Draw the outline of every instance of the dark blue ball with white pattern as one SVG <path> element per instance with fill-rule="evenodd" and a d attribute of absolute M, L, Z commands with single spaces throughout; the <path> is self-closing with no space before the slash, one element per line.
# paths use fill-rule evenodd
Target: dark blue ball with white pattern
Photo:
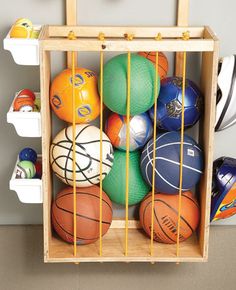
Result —
<path fill-rule="evenodd" d="M 180 77 L 168 77 L 170 78 L 163 79 L 161 85 L 160 93 L 158 97 L 157 108 L 157 124 L 158 128 L 163 130 L 170 131 L 176 131 L 180 130 L 181 126 L 182 104 L 182 89 L 183 79 Z M 202 95 L 198 87 L 193 81 L 186 79 L 186 83 L 184 103 L 184 119 L 185 119 L 184 123 L 185 127 L 189 127 L 195 124 L 199 119 L 201 114 L 202 108 Z M 153 107 L 149 111 L 150 117 L 154 120 L 154 111 Z"/>
<path fill-rule="evenodd" d="M 19 154 L 19 157 L 20 161 L 24 161 L 25 160 L 30 161 L 34 163 L 35 163 L 37 159 L 37 154 L 35 150 L 31 148 L 27 147 L 27 148 L 22 149 Z"/>
<path fill-rule="evenodd" d="M 170 194 L 176 194 L 179 192 L 180 170 L 180 145 L 181 137 L 179 132 L 172 131 L 160 134 L 157 135 L 156 142 L 156 151 L 155 174 L 155 191 Z M 185 134 L 184 136 L 183 151 L 183 177 L 182 190 L 187 191 L 193 188 L 199 182 L 203 169 L 203 153 L 193 138 Z M 146 145 L 141 156 L 141 169 L 143 177 L 148 185 L 152 186 L 153 156 L 153 140 L 151 139 Z"/>

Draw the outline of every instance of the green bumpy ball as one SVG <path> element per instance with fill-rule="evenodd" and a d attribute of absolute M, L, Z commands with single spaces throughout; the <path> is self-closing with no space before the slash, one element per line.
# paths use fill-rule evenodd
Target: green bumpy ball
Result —
<path fill-rule="evenodd" d="M 103 189 L 108 195 L 114 203 L 125 205 L 126 169 L 126 152 L 121 151 L 117 150 L 114 153 L 114 159 L 113 166 L 110 172 L 103 181 Z M 142 200 L 145 195 L 149 193 L 150 188 L 145 182 L 142 177 L 140 166 L 140 153 L 137 151 L 133 152 L 130 152 L 129 173 L 129 205 L 133 205 L 138 203 Z"/>
<path fill-rule="evenodd" d="M 154 103 L 155 87 L 155 69 L 153 65 L 150 61 L 143 57 L 136 54 L 131 54 L 131 99 L 130 112 L 131 116 L 142 113 L 148 110 L 152 107 Z M 127 54 L 122 54 L 114 57 L 105 64 L 104 69 L 104 77 L 103 86 L 104 102 L 107 107 L 112 111 L 125 116 L 127 112 L 126 108 L 127 104 Z M 158 95 L 160 88 L 160 79 L 158 75 Z"/>

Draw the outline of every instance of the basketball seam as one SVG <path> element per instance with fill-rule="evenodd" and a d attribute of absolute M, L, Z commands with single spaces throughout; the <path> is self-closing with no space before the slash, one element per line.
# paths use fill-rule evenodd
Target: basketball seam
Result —
<path fill-rule="evenodd" d="M 100 199 L 100 196 L 97 196 L 91 193 L 83 192 L 76 192 L 76 195 L 80 195 L 78 194 L 84 195 L 82 194 L 87 195 L 89 195 L 94 197 Z M 58 197 L 57 196 L 55 200 L 57 200 L 65 196 L 72 194 L 74 194 L 73 192 L 70 192 L 66 193 Z M 102 199 L 102 201 L 106 203 L 110 209 L 113 214 L 113 212 L 112 207 L 110 205 L 106 200 Z"/>
<path fill-rule="evenodd" d="M 178 215 L 178 211 L 174 209 L 174 208 L 164 201 L 160 199 L 154 199 L 155 203 L 157 201 L 158 203 L 158 201 L 162 203 L 163 203 L 172 210 L 173 210 L 174 214 L 175 212 L 177 216 Z M 186 220 L 186 219 L 181 216 L 180 215 L 181 220 L 186 223 L 186 224 L 190 229 L 193 234 L 194 231 L 190 225 Z M 153 202 L 151 200 L 146 206 L 146 207 Z M 155 214 L 155 211 L 154 212 Z"/>
<path fill-rule="evenodd" d="M 57 143 L 52 143 L 52 146 L 53 144 L 55 148 L 57 146 L 63 149 L 65 149 L 69 150 L 69 152 L 70 154 L 72 150 L 71 149 L 66 147 L 60 144 L 63 143 L 68 142 L 66 141 L 61 141 Z M 101 161 L 97 159 L 88 154 L 87 155 L 81 152 L 77 151 L 76 150 L 76 154 L 82 155 L 82 156 L 86 157 L 90 156 L 88 157 L 94 161 L 99 162 Z M 85 151 L 86 151 L 81 145 L 81 143 L 76 143 L 77 146 L 81 149 Z M 111 168 L 111 165 L 108 164 L 103 161 L 103 163 L 102 161 L 103 165 L 105 165 Z M 68 159 L 72 159 L 69 155 L 68 158 Z M 99 141 L 100 143 L 100 140 Z"/>
<path fill-rule="evenodd" d="M 162 176 L 159 172 L 159 171 L 156 170 L 156 167 L 155 170 L 155 174 L 157 174 L 161 179 L 165 181 L 165 183 L 166 183 L 173 188 L 179 190 L 179 187 L 176 186 L 171 183 Z M 145 173 L 146 171 L 146 176 L 148 180 L 149 185 L 151 186 L 152 184 L 147 173 L 147 166 L 151 163 L 149 162 L 146 166 Z M 183 192 L 184 191 L 190 190 L 187 188 L 182 188 Z M 156 186 L 156 181 L 155 183 L 155 188 Z"/>
<path fill-rule="evenodd" d="M 174 142 L 165 144 L 158 147 L 156 147 L 156 150 L 164 148 L 170 146 L 175 145 L 179 145 L 182 143 L 178 141 L 179 142 Z M 146 152 L 146 151 L 150 153 L 153 153 L 153 149 L 150 151 L 149 152 L 149 148 L 152 147 L 154 142 L 151 142 L 151 143 L 147 145 L 147 146 L 143 151 L 142 153 Z M 192 146 L 198 150 L 198 151 L 202 152 L 202 151 L 198 146 L 191 144 L 193 143 L 183 142 L 183 145 L 188 145 Z M 147 157 L 147 155 L 142 159 L 141 164 L 142 166 L 142 164 Z M 156 141 L 158 141 L 157 139 Z"/>
<path fill-rule="evenodd" d="M 147 151 L 148 151 L 149 147 L 151 147 L 153 144 L 154 142 L 152 137 L 152 142 L 150 142 L 151 140 L 147 143 L 146 147 L 143 151 L 142 154 Z M 164 133 L 158 137 L 156 139 L 156 143 L 158 141 L 163 137 L 169 133 L 170 132 L 165 132 L 167 133 Z M 145 155 L 144 159 L 146 157 Z M 142 160 L 141 163 L 142 165 Z"/>
<path fill-rule="evenodd" d="M 97 183 L 93 183 L 91 180 L 96 178 L 96 177 L 100 176 L 100 172 L 99 174 L 91 176 L 90 179 L 89 185 L 90 184 L 95 185 L 97 185 Z M 60 175 L 59 173 L 55 172 L 55 175 L 59 178 L 63 180 L 64 180 L 64 176 Z M 87 181 L 86 177 L 85 179 L 76 179 L 76 182 L 83 182 Z M 69 182 L 65 183 L 69 185 L 70 185 L 70 180 L 71 181 L 73 181 L 73 178 L 67 178 L 67 179 Z M 108 175 L 106 173 L 102 173 L 102 175 L 106 175 L 104 176 Z"/>
<path fill-rule="evenodd" d="M 69 232 L 68 231 L 64 229 L 65 228 L 61 226 L 57 220 L 52 210 L 52 214 L 55 221 L 60 228 L 67 234 L 73 237 L 75 236 Z M 82 240 L 96 240 L 99 238 L 91 238 L 89 239 L 80 237 L 76 235 L 76 241 L 77 239 Z"/>
<path fill-rule="evenodd" d="M 154 215 L 156 219 L 156 220 L 160 227 L 165 236 L 170 240 L 175 243 L 175 241 L 169 237 L 169 236 L 165 231 L 164 233 L 163 227 L 162 227 L 156 214 L 155 207 L 154 210 Z"/>
<path fill-rule="evenodd" d="M 76 216 L 79 217 L 93 221 L 100 223 L 100 220 L 98 219 L 93 218 L 82 215 L 83 214 L 76 213 Z M 57 204 L 57 200 L 55 200 L 55 204 L 57 208 L 65 212 L 69 213 L 73 215 L 74 214 L 73 211 L 68 210 L 62 207 Z M 104 224 L 111 225 L 111 222 L 103 221 L 101 222 Z"/>
<path fill-rule="evenodd" d="M 56 164 L 56 165 L 59 169 L 63 170 L 67 169 L 66 170 L 71 173 L 74 171 L 72 169 L 68 169 L 63 167 L 58 163 L 57 162 L 58 159 L 63 158 L 67 158 L 67 156 L 68 155 L 59 155 L 61 156 L 57 156 L 52 163 L 52 165 L 55 164 Z M 88 169 L 89 169 L 90 165 L 91 167 L 91 162 L 87 165 L 89 166 L 87 166 L 82 169 L 81 170 L 81 166 L 80 168 L 77 162 L 76 163 L 77 167 L 79 167 L 79 170 L 76 170 L 76 173 L 79 173 L 83 170 L 84 171 Z M 69 157 L 68 158 L 69 160 L 73 161 L 73 158 Z"/>
<path fill-rule="evenodd" d="M 156 200 L 162 202 L 163 203 L 168 207 L 173 210 L 174 214 L 175 212 L 178 217 L 178 211 L 176 210 L 165 202 L 165 201 L 160 200 Z M 194 231 L 187 221 L 186 220 L 186 219 L 181 216 L 180 215 L 181 220 L 185 222 L 188 227 L 189 227 L 193 234 Z"/>
<path fill-rule="evenodd" d="M 94 141 L 84 142 L 79 142 L 79 144 L 84 145 L 88 145 L 88 144 L 100 142 L 100 140 L 92 140 Z M 110 143 L 110 141 L 108 140 L 104 140 L 103 138 L 102 142 L 105 142 Z"/>
<path fill-rule="evenodd" d="M 194 199 L 187 196 L 183 193 L 182 192 L 182 197 L 184 197 L 190 200 L 195 204 L 198 209 L 199 207 L 198 203 L 194 200 Z"/>
<path fill-rule="evenodd" d="M 162 157 L 157 157 L 154 159 L 158 160 L 162 160 L 167 161 L 171 163 L 179 166 L 180 164 L 180 162 L 173 161 L 173 160 Z M 201 174 L 203 173 L 202 171 L 189 166 L 185 164 L 183 164 L 183 167 L 193 171 Z M 149 161 L 148 161 L 147 165 L 149 165 L 150 161 L 153 161 L 151 160 Z"/>
<path fill-rule="evenodd" d="M 162 228 L 156 215 L 155 208 L 154 210 L 154 214 L 156 218 L 156 220 L 161 229 L 161 230 L 168 239 L 174 242 L 168 235 L 168 234 L 164 232 L 163 228 Z M 151 201 L 147 203 L 143 212 L 143 223 L 145 228 L 147 229 L 145 222 L 145 219 L 144 218 L 147 208 L 150 204 L 151 203 L 153 202 Z M 154 201 L 156 201 L 155 199 Z M 161 241 L 160 239 L 159 241 Z M 151 233 L 151 230 L 150 231 Z"/>
<path fill-rule="evenodd" d="M 68 182 L 67 179 L 67 167 L 68 159 L 72 150 L 73 150 L 73 143 L 74 142 L 70 141 L 71 142 L 71 146 L 69 150 L 68 151 L 65 167 L 66 169 L 64 172 L 66 181 Z M 83 131 L 89 127 L 91 126 L 89 125 L 88 125 L 84 127 L 76 136 L 75 140 L 77 140 L 77 139 Z M 89 181 L 86 175 L 85 175 L 83 171 L 81 171 L 82 174 L 90 184 L 92 184 L 90 180 Z M 68 141 L 69 141 L 68 134 L 67 135 L 68 126 L 65 131 L 65 135 Z M 76 161 L 76 164 L 80 170 L 81 170 L 81 169 L 78 163 L 78 166 Z M 73 180 L 74 182 L 74 177 Z"/>

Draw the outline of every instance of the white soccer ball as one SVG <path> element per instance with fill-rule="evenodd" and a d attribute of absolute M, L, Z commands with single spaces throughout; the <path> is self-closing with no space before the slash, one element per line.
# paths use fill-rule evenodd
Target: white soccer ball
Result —
<path fill-rule="evenodd" d="M 76 127 L 75 141 L 76 143 L 75 147 L 76 155 L 75 153 L 76 167 L 76 187 L 84 187 L 91 186 L 100 182 L 100 129 L 94 126 L 87 124 L 77 124 Z M 52 169 L 58 178 L 62 180 L 66 184 L 73 185 L 73 149 L 72 126 L 69 126 L 58 133 L 51 144 L 50 153 L 50 160 Z M 104 132 L 103 134 L 102 141 L 103 146 L 102 147 L 103 151 L 102 158 L 102 174 L 103 180 L 110 171 L 113 164 L 113 148 L 109 139 Z"/>

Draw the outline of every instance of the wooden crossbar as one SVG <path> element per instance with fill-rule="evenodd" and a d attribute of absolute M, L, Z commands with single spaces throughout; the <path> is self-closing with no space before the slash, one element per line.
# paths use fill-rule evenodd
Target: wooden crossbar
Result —
<path fill-rule="evenodd" d="M 181 40 L 163 40 L 160 42 L 153 40 L 135 40 L 131 42 L 128 42 L 124 40 L 107 40 L 103 45 L 99 40 L 89 39 L 70 40 L 64 39 L 56 39 L 48 39 L 43 41 L 43 46 L 44 50 L 49 51 L 79 51 L 94 52 L 103 50 L 105 51 L 116 52 L 133 51 L 131 52 L 146 51 L 164 51 L 173 52 L 190 51 L 194 52 L 213 51 L 214 47 L 214 42 L 211 40 L 189 40 L 188 42 Z"/>
<path fill-rule="evenodd" d="M 121 26 L 48 26 L 48 33 L 49 37 L 67 37 L 70 31 L 73 31 L 76 37 L 93 37 L 97 38 L 100 33 L 104 33 L 106 38 L 115 38 L 124 37 L 124 34 L 132 34 L 136 38 L 154 38 L 160 32 L 163 38 L 182 38 L 182 34 L 188 30 L 191 38 L 202 38 L 204 31 L 205 27 L 176 27 L 178 26 L 172 27 L 153 27 Z"/>

